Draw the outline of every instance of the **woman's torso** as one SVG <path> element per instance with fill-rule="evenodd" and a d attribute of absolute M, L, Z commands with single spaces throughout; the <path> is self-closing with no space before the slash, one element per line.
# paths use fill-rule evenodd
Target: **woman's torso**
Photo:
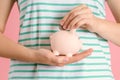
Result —
<path fill-rule="evenodd" d="M 77 32 L 80 38 L 83 43 L 83 49 L 81 50 L 85 50 L 89 48 L 93 48 L 94 52 L 90 56 L 86 58 L 81 61 L 75 63 L 69 64 L 63 67 L 59 67 L 32 63 L 23 62 L 15 60 L 11 60 L 11 67 L 9 75 L 9 80 L 60 80 L 58 79 L 67 80 L 113 80 L 112 71 L 111 73 L 110 54 L 109 49 L 107 41 L 103 39 L 96 34 L 95 34 L 83 29 L 78 29 Z M 50 49 L 49 36 L 53 33 L 57 31 L 59 31 L 59 21 L 73 8 L 82 4 L 85 4 L 92 9 L 94 15 L 101 18 L 105 18 L 104 4 L 104 0 L 59 0 L 61 1 L 55 0 L 18 0 L 18 3 L 20 11 L 20 24 L 19 43 L 22 45 L 26 46 L 26 47 L 35 49 L 44 48 Z"/>

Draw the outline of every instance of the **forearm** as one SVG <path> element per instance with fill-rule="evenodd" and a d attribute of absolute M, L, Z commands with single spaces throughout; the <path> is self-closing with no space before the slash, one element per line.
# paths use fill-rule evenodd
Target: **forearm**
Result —
<path fill-rule="evenodd" d="M 106 20 L 100 20 L 100 23 L 99 21 L 100 24 L 99 23 L 97 28 L 95 28 L 95 32 L 97 33 L 104 38 L 120 46 L 120 36 L 119 38 L 120 34 L 120 23 L 111 22 Z"/>
<path fill-rule="evenodd" d="M 25 61 L 32 62 L 34 62 L 34 54 L 33 56 L 34 50 L 32 50 L 23 46 L 18 44 L 4 36 L 1 32 L 0 34 L 0 46 L 1 44 L 0 49 L 0 56 L 3 57 L 14 59 Z"/>

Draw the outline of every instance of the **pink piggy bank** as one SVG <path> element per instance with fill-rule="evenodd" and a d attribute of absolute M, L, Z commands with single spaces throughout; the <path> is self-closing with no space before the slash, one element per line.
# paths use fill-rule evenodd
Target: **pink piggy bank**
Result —
<path fill-rule="evenodd" d="M 75 54 L 81 49 L 82 45 L 82 43 L 76 33 L 76 30 L 67 31 L 63 30 L 60 31 L 55 33 L 50 36 L 51 49 L 52 49 L 54 54 L 57 55 L 64 55 L 70 57 L 71 57 Z"/>

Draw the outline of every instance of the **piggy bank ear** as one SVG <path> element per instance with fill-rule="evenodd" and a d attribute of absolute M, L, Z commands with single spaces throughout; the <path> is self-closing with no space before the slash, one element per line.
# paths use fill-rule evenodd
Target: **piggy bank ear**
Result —
<path fill-rule="evenodd" d="M 76 29 L 71 29 L 73 30 L 70 30 L 71 33 L 76 34 Z"/>

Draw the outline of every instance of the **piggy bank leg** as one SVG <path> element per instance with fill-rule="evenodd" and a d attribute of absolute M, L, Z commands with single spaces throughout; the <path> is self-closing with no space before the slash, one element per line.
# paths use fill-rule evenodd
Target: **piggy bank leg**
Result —
<path fill-rule="evenodd" d="M 69 53 L 65 55 L 68 57 L 72 57 L 72 53 Z"/>
<path fill-rule="evenodd" d="M 55 51 L 52 52 L 56 55 L 59 55 L 60 53 L 59 52 L 55 50 Z"/>

